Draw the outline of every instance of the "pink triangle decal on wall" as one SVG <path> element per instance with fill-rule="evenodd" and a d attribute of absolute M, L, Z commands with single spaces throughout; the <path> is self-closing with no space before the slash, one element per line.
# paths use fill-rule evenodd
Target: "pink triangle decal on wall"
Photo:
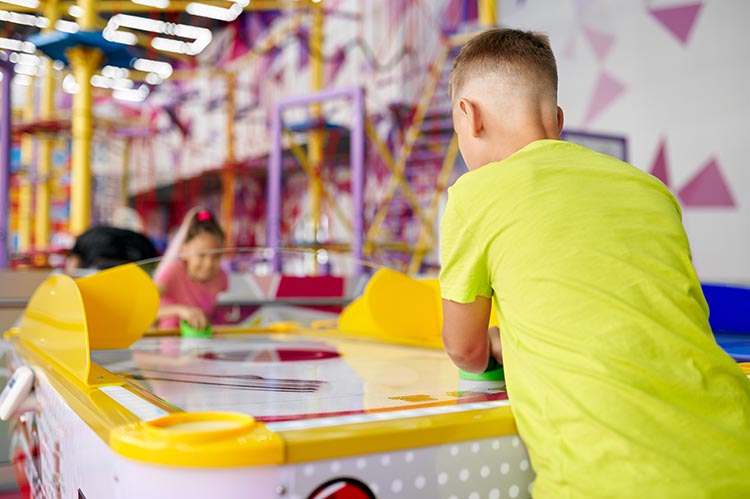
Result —
<path fill-rule="evenodd" d="M 614 41 L 614 37 L 610 34 L 586 27 L 584 27 L 583 30 L 584 34 L 592 48 L 598 61 L 602 62 L 606 57 Z"/>
<path fill-rule="evenodd" d="M 622 94 L 626 87 L 619 81 L 605 72 L 602 72 L 599 77 L 591 100 L 583 122 L 584 126 L 588 126 L 591 122 L 597 116 L 608 106 Z"/>
<path fill-rule="evenodd" d="M 662 139 L 659 145 L 657 155 L 652 165 L 650 172 L 653 175 L 663 182 L 669 189 L 670 185 L 669 172 L 667 161 L 666 150 L 666 140 Z"/>
<path fill-rule="evenodd" d="M 698 14 L 702 6 L 701 2 L 691 4 L 666 8 L 655 8 L 649 9 L 650 14 L 655 18 L 680 41 L 683 45 L 686 44 L 694 26 Z"/>
<path fill-rule="evenodd" d="M 687 207 L 735 207 L 736 204 L 726 182 L 716 159 L 711 159 L 689 182 L 680 189 L 678 196 L 681 202 Z"/>
<path fill-rule="evenodd" d="M 260 297 L 264 299 L 274 298 L 276 296 L 281 277 L 280 275 L 276 274 L 272 275 L 248 275 L 247 277 L 256 285 L 257 289 L 260 293 Z"/>
<path fill-rule="evenodd" d="M 574 5 L 577 17 L 580 18 L 590 9 L 594 1 L 595 0 L 574 0 Z"/>
<path fill-rule="evenodd" d="M 564 46 L 561 55 L 566 59 L 573 59 L 575 55 L 575 36 L 570 36 Z"/>

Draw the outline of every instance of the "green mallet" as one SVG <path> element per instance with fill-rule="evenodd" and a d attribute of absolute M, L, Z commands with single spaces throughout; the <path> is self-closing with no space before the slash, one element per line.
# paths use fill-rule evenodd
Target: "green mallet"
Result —
<path fill-rule="evenodd" d="M 185 338 L 210 338 L 212 335 L 212 329 L 210 324 L 203 329 L 197 329 L 190 326 L 186 321 L 182 320 L 180 323 L 181 336 Z"/>
<path fill-rule="evenodd" d="M 504 373 L 503 366 L 497 362 L 495 358 L 491 356 L 489 359 L 488 364 L 484 372 L 476 374 L 472 373 L 469 373 L 459 369 L 459 374 L 460 378 L 469 380 L 492 381 L 504 380 Z"/>

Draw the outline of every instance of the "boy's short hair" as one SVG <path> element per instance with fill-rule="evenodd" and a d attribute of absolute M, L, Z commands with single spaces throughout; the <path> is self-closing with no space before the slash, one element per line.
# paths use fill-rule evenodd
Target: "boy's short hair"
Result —
<path fill-rule="evenodd" d="M 525 80 L 548 85 L 549 89 L 557 93 L 558 81 L 556 62 L 548 37 L 540 33 L 504 28 L 496 28 L 487 30 L 471 38 L 463 47 L 454 62 L 450 77 L 450 89 L 451 99 L 455 98 L 460 90 L 467 81 L 495 70 L 509 70 Z"/>
<path fill-rule="evenodd" d="M 73 247 L 69 252 L 69 256 L 77 256 L 80 260 L 80 267 L 84 268 L 105 269 L 131 262 L 155 258 L 158 254 L 153 244 L 145 235 L 126 229 L 108 226 L 96 226 L 87 230 L 78 236 Z"/>

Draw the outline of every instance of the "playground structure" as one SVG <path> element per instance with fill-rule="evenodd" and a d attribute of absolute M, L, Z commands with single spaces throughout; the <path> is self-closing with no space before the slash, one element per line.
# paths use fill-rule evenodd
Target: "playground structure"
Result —
<path fill-rule="evenodd" d="M 326 25 L 347 14 L 314 2 L 250 2 L 245 10 L 283 9 L 245 52 L 208 69 L 184 56 L 171 59 L 176 68 L 163 85 L 150 87 L 159 104 L 144 111 L 121 104 L 115 114 L 108 90 L 86 88 L 73 95 L 71 113 L 52 112 L 58 102 L 72 99 L 55 93 L 57 83 L 68 75 L 68 70 L 47 69 L 39 79 L 41 84 L 27 86 L 28 102 L 39 101 L 37 107 L 26 106 L 22 122 L 13 124 L 14 139 L 22 141 L 21 170 L 14 173 L 13 214 L 0 222 L 6 227 L 14 219 L 15 254 L 49 250 L 53 245 L 49 231 L 51 163 L 45 163 L 54 144 L 70 143 L 70 194 L 68 235 L 75 236 L 92 222 L 109 223 L 115 208 L 130 205 L 137 209 L 150 236 L 167 238 L 169 228 L 193 202 L 203 202 L 220 214 L 231 244 L 348 248 L 368 259 L 383 262 L 414 274 L 435 264 L 436 222 L 444 190 L 452 178 L 458 150 L 451 127 L 447 78 L 453 58 L 466 35 L 439 34 L 440 43 L 413 68 L 401 61 L 392 87 L 415 81 L 403 89 L 412 99 L 378 95 L 378 84 L 367 80 L 377 73 L 336 76 L 336 68 L 365 65 L 354 49 L 367 53 L 361 44 L 325 49 Z M 274 105 L 288 95 L 299 95 L 299 76 L 279 62 L 288 52 L 291 38 L 308 61 L 300 66 L 309 74 L 307 90 L 311 94 L 364 84 L 364 193 L 360 202 L 349 190 L 350 162 L 346 144 L 355 139 L 346 126 L 350 119 L 340 105 L 315 102 L 282 120 L 282 189 L 281 228 L 272 242 L 266 224 L 269 162 L 277 139 L 270 140 L 267 120 Z M 101 29 L 101 13 L 154 12 L 149 7 L 107 2 L 83 2 L 80 7 L 92 9 L 78 23 Z M 496 24 L 494 1 L 463 2 L 469 18 L 473 9 L 481 26 Z M 72 55 L 67 62 L 79 82 L 99 75 L 95 57 L 84 58 L 89 67 Z M 161 212 L 149 217 L 148 209 L 177 197 L 187 198 L 180 207 L 170 206 L 172 220 Z M 211 109 L 203 114 L 191 113 L 196 93 L 210 101 Z M 362 230 L 349 231 L 350 213 L 362 213 Z M 419 41 L 398 32 L 407 50 L 420 50 Z M 146 81 L 148 73 L 130 68 L 130 79 Z M 209 125 L 211 137 L 194 137 L 202 125 Z M 92 113 L 92 105 L 110 112 L 108 117 Z M 107 163 L 106 175 L 97 175 L 97 163 Z M 142 49 L 148 40 L 139 37 L 135 49 Z M 464 22 L 452 31 L 465 30 L 471 24 Z M 223 48 L 232 53 L 231 43 L 224 40 Z M 209 182 L 213 193 L 203 195 Z M 384 68 L 376 59 L 370 66 Z M 250 203 L 257 207 L 248 216 Z M 0 265 L 7 265 L 7 252 Z"/>

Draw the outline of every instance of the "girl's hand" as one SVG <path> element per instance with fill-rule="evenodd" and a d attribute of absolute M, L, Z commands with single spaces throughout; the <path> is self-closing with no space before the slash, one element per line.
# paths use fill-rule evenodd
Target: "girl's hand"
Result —
<path fill-rule="evenodd" d="M 180 319 L 186 321 L 188 325 L 197 330 L 204 330 L 208 325 L 208 319 L 202 309 L 197 307 L 181 306 L 178 314 Z"/>

